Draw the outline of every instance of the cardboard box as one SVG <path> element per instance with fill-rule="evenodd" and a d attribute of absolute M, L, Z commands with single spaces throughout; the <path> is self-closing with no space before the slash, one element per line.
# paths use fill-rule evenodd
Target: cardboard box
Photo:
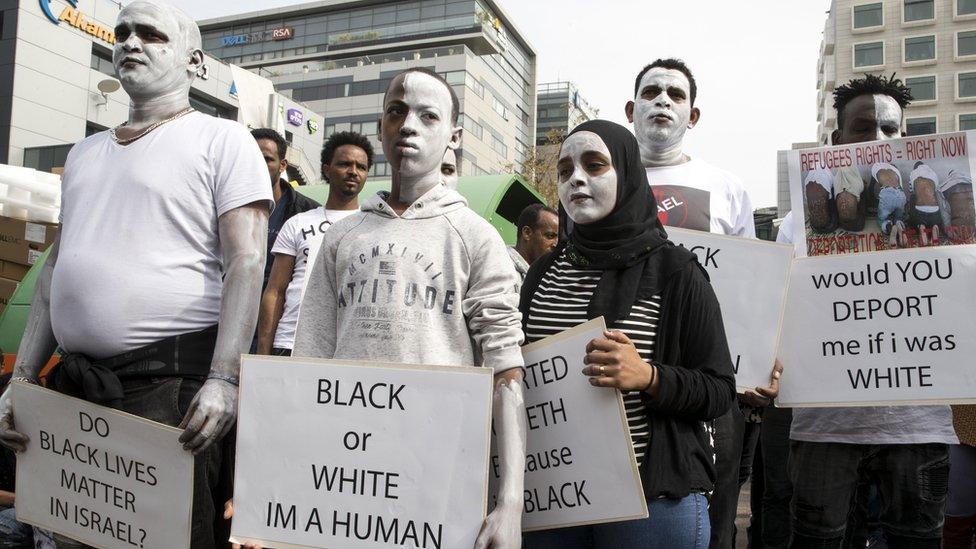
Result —
<path fill-rule="evenodd" d="M 57 225 L 31 222 L 24 220 L 5 217 L 0 217 L 0 260 L 27 266 L 33 265 L 41 254 L 53 241 L 57 232 Z"/>
<path fill-rule="evenodd" d="M 21 282 L 31 268 L 32 266 L 22 265 L 8 261 L 0 260 L 0 278 L 4 278 Z"/>
<path fill-rule="evenodd" d="M 9 302 L 17 287 L 19 281 L 4 278 L 0 278 L 0 313 L 4 310 Z"/>

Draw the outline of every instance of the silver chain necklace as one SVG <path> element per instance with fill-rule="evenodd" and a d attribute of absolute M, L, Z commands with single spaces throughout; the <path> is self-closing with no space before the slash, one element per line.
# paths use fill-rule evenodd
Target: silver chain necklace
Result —
<path fill-rule="evenodd" d="M 118 137 L 116 131 L 120 128 L 127 125 L 127 121 L 109 130 L 110 137 L 118 144 L 125 145 L 133 142 L 146 135 L 155 129 L 166 123 L 170 122 L 194 111 L 194 107 L 189 107 L 176 113 L 168 118 L 154 123 L 134 136 L 129 138 L 122 139 Z"/>

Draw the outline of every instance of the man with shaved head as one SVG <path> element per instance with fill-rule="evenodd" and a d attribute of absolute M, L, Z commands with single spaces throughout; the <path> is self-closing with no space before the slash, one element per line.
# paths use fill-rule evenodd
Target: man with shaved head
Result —
<path fill-rule="evenodd" d="M 56 346 L 62 350 L 62 360 L 48 381 L 58 391 L 184 429 L 180 440 L 185 450 L 195 454 L 191 548 L 214 548 L 214 491 L 221 461 L 219 440 L 231 427 L 236 415 L 240 355 L 246 351 L 255 328 L 265 255 L 268 213 L 272 198 L 262 157 L 255 141 L 243 126 L 195 112 L 189 105 L 189 91 L 194 78 L 205 71 L 199 28 L 187 15 L 164 2 L 135 1 L 120 11 L 112 60 L 118 77 L 131 100 L 128 118 L 122 125 L 86 138 L 72 148 L 65 166 L 60 230 L 38 281 L 27 327 L 14 370 L 15 379 L 34 383 Z M 14 412 L 9 391 L 0 396 L 0 442 L 20 452 L 33 442 L 14 430 Z M 58 538 L 58 547 L 75 547 L 77 542 Z"/>

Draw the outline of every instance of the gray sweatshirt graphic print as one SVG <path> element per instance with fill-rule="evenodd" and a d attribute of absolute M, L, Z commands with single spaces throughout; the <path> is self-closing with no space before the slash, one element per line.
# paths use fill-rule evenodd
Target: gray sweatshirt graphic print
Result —
<path fill-rule="evenodd" d="M 522 337 L 517 288 L 520 282 L 505 246 L 493 227 L 468 208 L 460 193 L 439 185 L 417 200 L 401 217 L 384 202 L 385 192 L 368 198 L 359 212 L 339 222 L 327 232 L 309 279 L 297 326 L 294 356 L 436 365 L 489 366 L 498 371 L 523 366 L 520 348 Z"/>

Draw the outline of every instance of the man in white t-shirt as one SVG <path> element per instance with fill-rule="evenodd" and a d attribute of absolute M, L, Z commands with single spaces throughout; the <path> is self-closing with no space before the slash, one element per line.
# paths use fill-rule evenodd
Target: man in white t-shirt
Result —
<path fill-rule="evenodd" d="M 296 215 L 285 222 L 271 251 L 275 255 L 270 278 L 262 299 L 258 325 L 258 354 L 285 356 L 291 356 L 310 253 L 319 247 L 326 230 L 336 223 L 359 210 L 358 198 L 373 162 L 374 149 L 367 138 L 355 132 L 340 132 L 332 135 L 325 143 L 322 154 L 322 175 L 329 185 L 329 195 L 325 205 Z"/>
<path fill-rule="evenodd" d="M 184 429 L 179 441 L 195 455 L 192 539 L 193 548 L 216 547 L 213 524 L 222 438 L 236 419 L 240 355 L 247 350 L 256 323 L 271 194 L 263 159 L 254 140 L 243 125 L 194 112 L 188 101 L 193 78 L 205 71 L 201 35 L 195 21 L 172 6 L 155 0 L 131 2 L 118 14 L 113 60 L 117 75 L 130 99 L 129 120 L 119 127 L 86 138 L 71 149 L 65 165 L 60 230 L 39 278 L 15 369 L 15 379 L 33 383 L 57 346 L 62 350 L 62 362 L 48 378 L 50 387 L 71 395 Z M 9 390 L 0 397 L 0 442 L 21 452 L 32 442 L 14 430 L 14 413 Z M 72 540 L 58 539 L 58 547 L 74 547 Z"/>
<path fill-rule="evenodd" d="M 629 121 L 633 123 L 647 177 L 657 201 L 659 218 L 664 225 L 728 235 L 755 238 L 755 227 L 750 197 L 741 181 L 733 174 L 715 167 L 698 158 L 692 158 L 682 150 L 686 130 L 696 127 L 702 113 L 696 105 L 697 85 L 691 70 L 679 59 L 659 59 L 643 68 L 635 80 L 634 99 L 626 103 L 625 110 Z M 709 511 L 711 522 L 711 548 L 731 548 L 734 537 L 734 527 L 740 482 L 740 458 L 750 462 L 758 437 L 758 424 L 746 424 L 743 415 L 736 405 L 729 412 L 713 422 L 717 477 Z M 770 402 L 768 396 L 776 396 L 771 387 L 762 389 L 762 394 L 750 390 L 744 397 L 754 405 Z"/>
<path fill-rule="evenodd" d="M 793 411 L 789 464 L 793 487 L 793 547 L 840 547 L 850 529 L 848 523 L 850 503 L 859 485 L 876 484 L 880 494 L 880 521 L 888 547 L 939 548 L 947 498 L 948 470 L 948 444 L 957 443 L 950 406 L 899 406 L 895 407 L 872 407 L 798 408 Z M 911 101 L 910 91 L 900 80 L 869 75 L 836 88 L 834 93 L 838 127 L 832 135 L 832 144 L 837 145 L 900 138 L 905 109 Z M 791 211 L 779 227 L 778 242 L 794 243 L 795 221 Z M 867 499 L 865 494 L 857 494 L 859 500 Z M 787 376 L 791 365 L 785 364 Z"/>

